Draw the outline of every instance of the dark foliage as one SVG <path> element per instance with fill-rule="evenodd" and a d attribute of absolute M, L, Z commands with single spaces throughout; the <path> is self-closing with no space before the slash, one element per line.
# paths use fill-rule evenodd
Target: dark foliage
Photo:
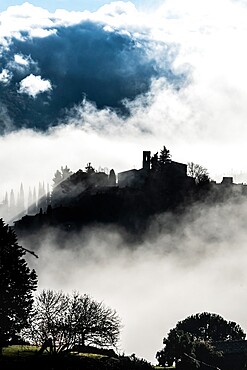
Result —
<path fill-rule="evenodd" d="M 241 340 L 245 338 L 245 334 L 240 326 L 234 322 L 225 320 L 224 318 L 217 314 L 205 312 L 189 316 L 189 317 L 184 320 L 177 323 L 176 328 L 178 330 L 182 330 L 189 333 L 193 336 L 193 339 L 197 339 L 207 341 L 235 340 Z"/>
<path fill-rule="evenodd" d="M 188 357 L 186 359 L 184 355 L 188 355 L 196 360 L 208 363 L 209 364 L 217 364 L 220 354 L 214 349 L 213 345 L 214 341 L 241 340 L 245 338 L 245 334 L 239 325 L 231 321 L 227 321 L 219 315 L 206 312 L 203 313 L 192 315 L 182 321 L 178 322 L 175 328 L 171 329 L 166 339 L 164 338 L 163 342 L 165 346 L 162 350 L 158 352 L 156 357 L 161 365 L 170 365 L 174 362 L 178 363 L 182 361 L 189 362 Z"/>
<path fill-rule="evenodd" d="M 170 151 L 165 147 L 167 146 L 163 146 L 163 148 L 160 152 L 160 155 L 158 161 L 161 167 L 165 165 L 166 164 L 171 162 L 171 156 Z"/>
<path fill-rule="evenodd" d="M 34 270 L 30 270 L 23 256 L 25 255 L 25 251 L 18 245 L 16 236 L 12 229 L 0 219 L 0 303 L 0 348 L 4 345 L 8 344 L 11 340 L 13 341 L 21 329 L 25 327 L 27 323 L 27 319 L 33 303 L 32 293 L 36 289 L 37 281 L 37 277 Z"/>

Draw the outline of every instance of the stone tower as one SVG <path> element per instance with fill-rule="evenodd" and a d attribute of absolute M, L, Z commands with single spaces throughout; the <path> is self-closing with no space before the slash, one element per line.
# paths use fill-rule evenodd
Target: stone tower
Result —
<path fill-rule="evenodd" d="M 151 153 L 150 151 L 143 151 L 143 170 L 148 171 L 150 170 Z"/>

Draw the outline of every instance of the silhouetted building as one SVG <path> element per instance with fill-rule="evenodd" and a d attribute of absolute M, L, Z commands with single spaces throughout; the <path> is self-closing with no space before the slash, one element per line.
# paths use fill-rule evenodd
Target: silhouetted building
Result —
<path fill-rule="evenodd" d="M 167 162 L 164 166 L 165 171 L 169 172 L 172 176 L 173 175 L 183 178 L 187 178 L 187 165 L 185 164 L 173 161 Z"/>
<path fill-rule="evenodd" d="M 142 169 L 138 170 L 134 169 L 118 173 L 118 185 L 120 188 L 129 187 L 135 188 L 142 187 L 150 180 L 154 179 L 156 182 L 162 179 L 162 181 L 166 179 L 183 182 L 189 178 L 187 175 L 187 166 L 186 164 L 170 161 L 161 166 L 158 167 L 159 171 L 157 170 L 157 166 L 152 165 L 152 169 L 150 168 L 151 160 L 151 151 L 143 151 L 143 165 Z"/>
<path fill-rule="evenodd" d="M 138 186 L 139 181 L 139 170 L 133 169 L 131 170 L 129 170 L 118 173 L 118 185 L 120 188 L 129 187 L 134 187 Z"/>
<path fill-rule="evenodd" d="M 233 177 L 223 177 L 221 184 L 226 185 L 232 185 L 233 183 Z"/>
<path fill-rule="evenodd" d="M 223 177 L 222 181 L 220 183 L 216 183 L 216 181 L 211 181 L 210 184 L 211 196 L 212 198 L 213 196 L 216 201 L 224 201 L 227 199 L 242 196 L 240 195 L 246 196 L 247 194 L 247 185 L 245 184 L 237 184 L 233 182 L 233 177 Z"/>
<path fill-rule="evenodd" d="M 149 151 L 143 151 L 143 170 L 148 171 L 150 170 L 151 156 L 151 152 Z"/>

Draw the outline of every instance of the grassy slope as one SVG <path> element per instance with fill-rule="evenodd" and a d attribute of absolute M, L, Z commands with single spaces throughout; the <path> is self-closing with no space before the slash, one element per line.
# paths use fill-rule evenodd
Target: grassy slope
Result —
<path fill-rule="evenodd" d="M 3 355 L 0 359 L 0 369 L 3 370 L 59 370 L 151 370 L 155 368 L 144 361 L 138 359 L 134 360 L 127 357 L 112 358 L 96 354 L 81 354 L 73 353 L 66 356 L 50 356 L 48 353 L 41 356 L 37 354 L 39 347 L 23 345 L 24 346 L 10 346 L 3 349 Z M 163 368 L 156 367 L 157 370 L 161 370 Z"/>
<path fill-rule="evenodd" d="M 37 355 L 38 351 L 41 348 L 37 346 L 27 345 L 11 345 L 13 346 L 5 347 L 3 350 L 3 356 L 6 358 L 23 358 L 32 356 Z M 71 353 L 75 356 L 79 356 L 96 359 L 100 359 L 107 356 L 102 355 L 98 354 L 83 353 L 79 353 L 75 352 L 76 353 Z M 44 355 L 48 355 L 50 353 L 46 352 L 45 351 Z"/>
<path fill-rule="evenodd" d="M 14 345 L 7 347 L 3 348 L 3 356 L 7 358 L 7 357 L 9 358 L 22 357 L 31 356 L 37 353 L 37 352 L 40 347 L 33 346 L 29 345 Z"/>

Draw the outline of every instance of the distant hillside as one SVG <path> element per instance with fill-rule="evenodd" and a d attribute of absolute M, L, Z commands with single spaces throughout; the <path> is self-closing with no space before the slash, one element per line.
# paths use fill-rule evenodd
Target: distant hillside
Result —
<path fill-rule="evenodd" d="M 59 176 L 55 177 L 56 182 L 50 199 L 45 197 L 39 201 L 40 211 L 35 215 L 27 215 L 15 222 L 15 228 L 18 234 L 38 230 L 43 227 L 58 227 L 66 231 L 79 230 L 86 225 L 93 224 L 112 224 L 121 227 L 138 238 L 146 229 L 154 215 L 170 211 L 181 213 L 190 205 L 195 202 L 222 202 L 231 198 L 246 196 L 247 192 L 247 185 L 234 184 L 232 177 L 225 177 L 220 185 L 210 180 L 207 173 L 202 173 L 198 178 L 187 175 L 187 164 L 171 161 L 170 156 L 166 157 L 156 154 L 152 157 L 150 151 L 143 151 L 143 165 L 141 169 L 131 169 L 118 174 L 117 179 L 114 170 L 111 170 L 109 175 L 103 172 L 96 172 L 89 162 L 86 171 L 78 170 L 75 174 L 70 173 L 65 180 L 61 180 Z"/>

